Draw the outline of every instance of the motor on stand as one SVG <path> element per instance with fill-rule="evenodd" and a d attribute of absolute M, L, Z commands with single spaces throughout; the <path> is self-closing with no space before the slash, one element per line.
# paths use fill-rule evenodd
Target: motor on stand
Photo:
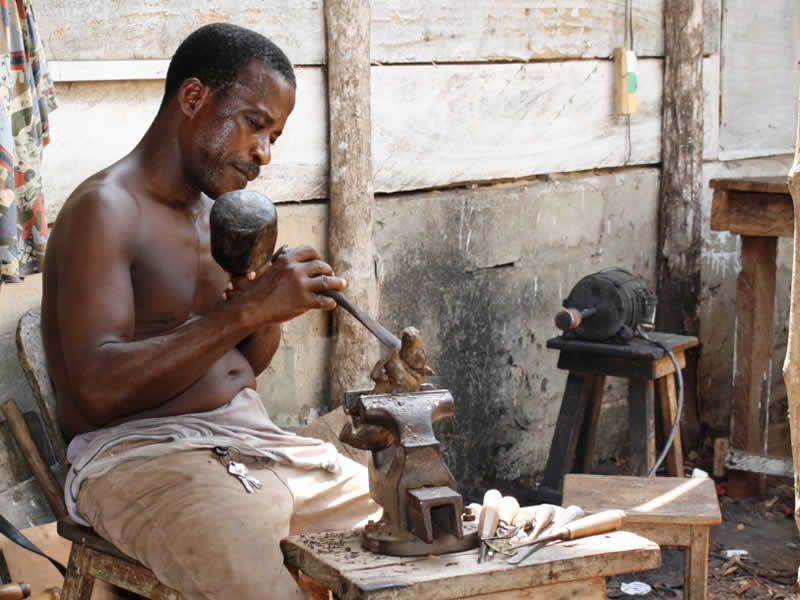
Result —
<path fill-rule="evenodd" d="M 585 276 L 577 283 L 563 303 L 564 309 L 555 315 L 555 325 L 563 331 L 565 337 L 581 339 L 597 342 L 624 342 L 631 339 L 639 329 L 650 330 L 654 327 L 656 304 L 656 295 L 646 287 L 642 279 L 624 269 L 612 268 Z"/>
<path fill-rule="evenodd" d="M 647 333 L 654 328 L 657 298 L 655 294 L 647 288 L 642 279 L 622 268 L 612 268 L 588 275 L 579 280 L 562 304 L 564 308 L 555 315 L 555 325 L 564 332 L 563 337 L 568 338 L 609 343 L 626 343 L 635 337 L 639 337 L 662 348 L 672 361 L 675 372 L 677 395 L 677 415 L 665 442 L 663 449 L 647 476 L 653 476 L 665 458 L 676 434 L 683 405 L 683 382 L 681 369 L 671 349 L 657 340 L 650 338 Z"/>

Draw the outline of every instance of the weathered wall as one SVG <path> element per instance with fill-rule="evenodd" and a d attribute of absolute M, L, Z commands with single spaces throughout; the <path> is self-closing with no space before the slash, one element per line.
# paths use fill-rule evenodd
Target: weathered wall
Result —
<path fill-rule="evenodd" d="M 614 115 L 611 52 L 625 41 L 625 1 L 610 0 L 407 1 L 372 0 L 372 92 L 374 180 L 379 195 L 375 238 L 382 289 L 381 317 L 394 330 L 413 323 L 426 335 L 433 365 L 458 401 L 458 417 L 440 428 L 445 451 L 457 477 L 472 491 L 498 480 L 533 480 L 544 466 L 565 379 L 544 343 L 554 332 L 551 319 L 567 292 L 582 275 L 607 266 L 629 267 L 654 285 L 657 204 L 659 180 L 664 0 L 633 2 L 633 45 L 639 56 L 640 110 L 628 119 Z M 160 99 L 166 61 L 182 38 L 203 23 L 224 19 L 260 30 L 281 44 L 298 67 L 298 104 L 274 153 L 274 162 L 253 185 L 280 203 L 281 243 L 325 245 L 328 152 L 324 32 L 321 1 L 235 0 L 174 2 L 48 0 L 37 6 L 41 33 L 54 70 L 62 106 L 52 114 L 52 140 L 45 157 L 49 220 L 53 220 L 67 195 L 81 179 L 126 154 L 149 124 Z M 792 0 L 766 0 L 755 13 L 744 0 L 705 1 L 704 128 L 705 179 L 726 174 L 779 174 L 789 171 L 785 157 L 730 163 L 725 160 L 782 154 L 790 148 L 797 84 L 797 27 L 800 10 Z M 704 345 L 701 403 L 714 427 L 726 422 L 733 357 L 733 297 L 737 267 L 735 240 L 710 232 L 705 253 L 701 335 Z M 292 427 L 326 409 L 325 360 L 329 341 L 325 315 L 311 315 L 285 326 L 281 350 L 258 385 L 275 420 Z M 625 382 L 612 379 L 602 417 L 597 458 L 626 453 Z M 20 307 L 36 301 L 30 288 L 4 286 L 0 302 Z M 14 381 L 20 395 L 26 394 L 10 358 L 0 365 L 0 379 Z M 11 316 L 0 324 L 0 355 L 9 357 Z M 789 295 L 785 243 L 781 247 L 779 294 Z M 781 333 L 777 327 L 774 364 L 779 368 Z M 761 74 L 762 61 L 774 71 Z"/>
<path fill-rule="evenodd" d="M 725 433 L 729 427 L 734 364 L 736 276 L 739 270 L 739 238 L 724 232 L 709 231 L 712 192 L 707 183 L 712 178 L 745 176 L 788 175 L 792 159 L 797 116 L 794 110 L 800 83 L 800 7 L 794 0 L 772 0 L 760 4 L 757 11 L 747 0 L 726 0 L 723 4 L 720 82 L 720 119 L 717 158 L 704 164 L 704 238 L 701 307 L 701 340 L 704 345 L 700 366 L 700 396 L 703 420 L 717 433 Z M 781 371 L 786 349 L 790 288 L 792 239 L 782 238 L 778 242 L 778 260 L 774 340 L 772 356 L 771 422 L 785 422 L 786 393 Z M 705 159 L 714 157 L 706 145 Z"/>
<path fill-rule="evenodd" d="M 382 316 L 394 331 L 413 324 L 425 334 L 433 366 L 444 385 L 452 391 L 458 406 L 457 417 L 441 426 L 448 463 L 460 475 L 468 490 L 477 493 L 495 479 L 531 481 L 546 459 L 566 377 L 555 366 L 558 353 L 545 348 L 545 341 L 556 333 L 552 317 L 573 285 L 583 274 L 618 265 L 644 276 L 650 286 L 654 285 L 655 251 L 659 174 L 656 168 L 546 178 L 541 181 L 382 198 L 378 204 L 375 235 L 383 293 Z M 626 404 L 617 393 L 610 393 L 601 420 L 600 456 L 609 456 L 625 445 Z M 616 391 L 624 391 L 624 383 L 615 380 Z"/>

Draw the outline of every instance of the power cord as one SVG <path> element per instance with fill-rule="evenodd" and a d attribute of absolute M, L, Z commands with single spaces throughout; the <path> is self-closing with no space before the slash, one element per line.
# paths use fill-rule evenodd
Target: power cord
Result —
<path fill-rule="evenodd" d="M 648 473 L 646 477 L 653 477 L 660 466 L 663 462 L 671 447 L 679 425 L 683 407 L 683 379 L 681 369 L 671 349 L 661 342 L 652 338 L 638 325 L 636 329 L 636 334 L 643 339 L 661 348 L 670 358 L 673 364 L 675 372 L 677 393 L 677 409 L 675 418 L 664 444 L 662 451 L 653 466 Z"/>

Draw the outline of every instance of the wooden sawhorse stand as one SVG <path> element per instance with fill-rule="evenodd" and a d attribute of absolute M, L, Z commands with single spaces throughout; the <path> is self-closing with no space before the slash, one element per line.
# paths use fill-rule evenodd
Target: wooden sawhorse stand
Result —
<path fill-rule="evenodd" d="M 619 531 L 544 547 L 517 566 L 508 565 L 499 555 L 481 564 L 477 563 L 478 550 L 434 556 L 402 557 L 377 554 L 362 549 L 358 532 L 331 532 L 303 533 L 281 541 L 285 564 L 300 571 L 341 600 L 450 600 L 468 598 L 472 600 L 517 600 L 523 598 L 557 599 L 606 600 L 606 576 L 657 568 L 661 562 L 660 549 L 654 542 L 627 531 Z"/>
<path fill-rule="evenodd" d="M 548 340 L 547 347 L 559 350 L 558 368 L 569 371 L 567 382 L 542 483 L 535 493 L 541 501 L 560 504 L 562 480 L 571 471 L 590 472 L 597 425 L 607 376 L 626 377 L 629 381 L 629 416 L 631 467 L 634 475 L 646 475 L 656 461 L 655 429 L 655 389 L 658 389 L 665 439 L 677 415 L 677 399 L 673 363 L 662 348 L 640 338 L 635 338 L 623 344 L 567 339 L 562 336 Z M 698 338 L 691 336 L 653 332 L 649 335 L 671 349 L 681 369 L 685 367 L 685 350 L 698 346 Z M 671 476 L 683 477 L 683 460 L 680 431 L 677 431 L 666 459 L 667 474 Z"/>

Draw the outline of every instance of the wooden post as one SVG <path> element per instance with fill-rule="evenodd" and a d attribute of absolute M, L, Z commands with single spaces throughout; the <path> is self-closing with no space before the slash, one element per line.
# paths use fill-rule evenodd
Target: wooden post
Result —
<path fill-rule="evenodd" d="M 783 374 L 787 391 L 791 441 L 794 466 L 795 494 L 795 522 L 800 529 L 800 478 L 798 472 L 800 468 L 800 244 L 797 238 L 800 215 L 800 97 L 798 103 L 798 127 L 794 162 L 789 174 L 789 189 L 792 196 L 794 208 L 794 226 L 795 238 L 794 242 L 788 346 L 783 369 Z M 797 578 L 800 582 L 800 570 Z"/>
<path fill-rule="evenodd" d="M 358 306 L 370 315 L 376 316 L 378 305 L 373 243 L 374 201 L 371 154 L 370 39 L 370 0 L 324 0 L 327 38 L 330 153 L 328 250 L 331 263 L 336 273 L 348 280 L 347 296 Z M 368 375 L 377 357 L 377 342 L 367 330 L 343 310 L 336 310 L 333 317 L 333 343 L 329 369 L 329 393 L 331 409 L 341 404 L 346 390 L 361 387 L 370 387 Z"/>
<path fill-rule="evenodd" d="M 662 134 L 662 168 L 657 269 L 657 328 L 662 331 L 688 335 L 699 335 L 699 298 L 700 286 L 703 123 L 703 0 L 666 0 L 664 9 L 665 23 L 665 51 Z M 691 445 L 699 432 L 696 416 L 696 352 L 687 354 L 687 368 L 685 372 L 683 427 L 685 437 Z"/>

